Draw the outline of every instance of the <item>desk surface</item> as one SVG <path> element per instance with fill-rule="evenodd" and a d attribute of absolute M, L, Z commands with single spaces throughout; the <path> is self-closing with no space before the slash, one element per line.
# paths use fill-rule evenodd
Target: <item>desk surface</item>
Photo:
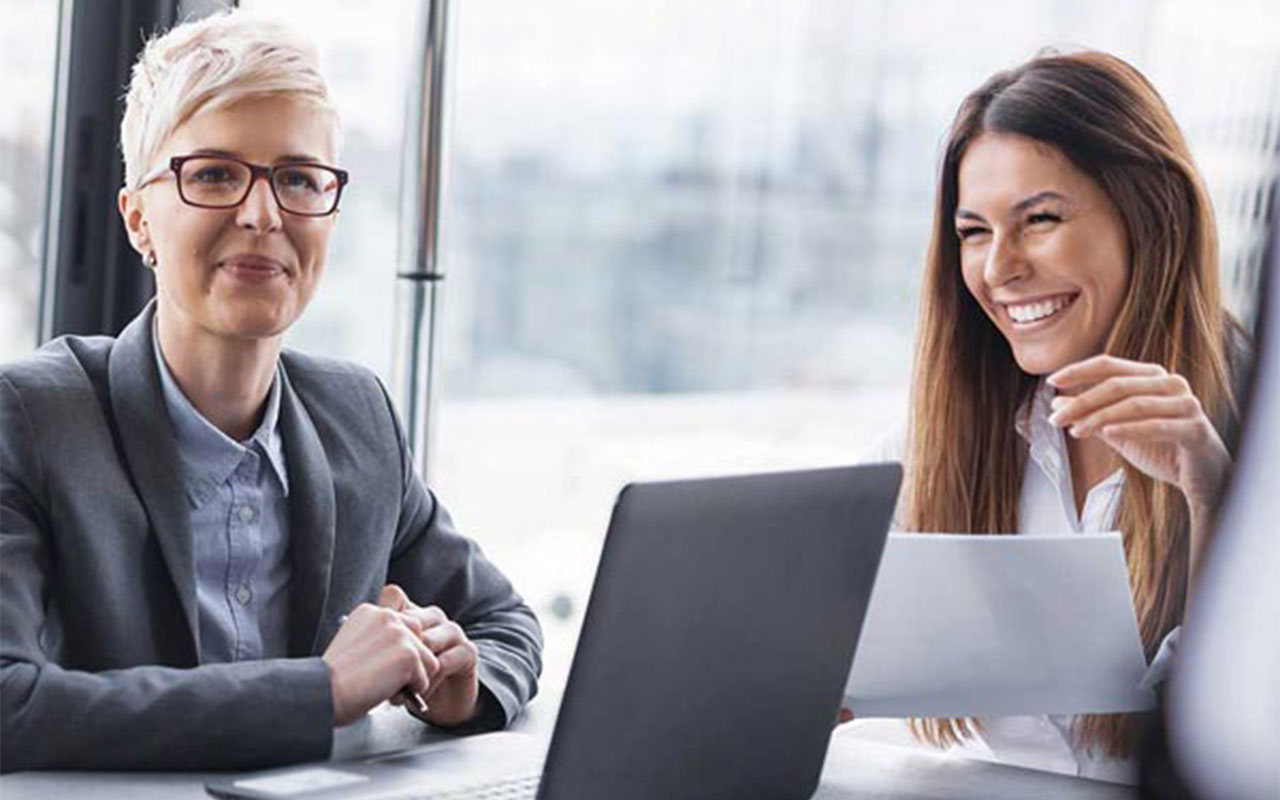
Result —
<path fill-rule="evenodd" d="M 1134 796 L 1131 790 L 1121 786 L 946 755 L 843 735 L 838 731 L 833 735 L 816 800 L 865 800 L 885 798 L 1001 800 L 1007 798 L 1051 797 L 1066 800 L 1117 800 Z M 24 772 L 0 777 L 0 797 L 4 800 L 32 800 L 56 797 L 72 797 L 102 800 L 208 800 L 202 784 L 215 776 L 208 773 L 118 773 Z M 431 730 L 398 709 L 383 706 L 361 722 L 337 732 L 333 758 L 343 760 L 393 752 L 445 740 L 448 736 Z M 558 698 L 541 698 L 511 728 L 541 737 L 550 737 Z"/>

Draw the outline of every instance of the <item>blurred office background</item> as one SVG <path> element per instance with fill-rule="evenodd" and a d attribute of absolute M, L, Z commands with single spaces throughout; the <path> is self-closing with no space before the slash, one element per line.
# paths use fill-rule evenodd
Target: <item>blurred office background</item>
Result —
<path fill-rule="evenodd" d="M 467 0 L 455 3 L 447 90 L 450 108 L 440 268 L 445 274 L 429 479 L 461 525 L 510 574 L 544 621 L 549 640 L 547 680 L 562 684 L 614 495 L 625 481 L 847 463 L 905 414 L 917 289 L 929 228 L 939 143 L 960 99 L 996 69 L 1016 64 L 1046 46 L 1108 49 L 1142 68 L 1169 102 L 1210 185 L 1222 239 L 1223 282 L 1232 309 L 1251 322 L 1280 144 L 1280 4 L 1270 0 L 1010 0 L 965 4 L 926 0 L 651 0 L 641 3 L 618 0 Z M 324 285 L 289 344 L 365 363 L 390 381 L 406 97 L 412 86 L 421 4 L 415 0 L 242 0 L 242 6 L 288 18 L 316 38 L 344 120 L 343 164 L 353 172 Z M 0 361 L 22 355 L 36 345 L 42 233 L 59 5 L 55 0 L 0 0 L 0 72 L 6 103 L 0 115 Z"/>

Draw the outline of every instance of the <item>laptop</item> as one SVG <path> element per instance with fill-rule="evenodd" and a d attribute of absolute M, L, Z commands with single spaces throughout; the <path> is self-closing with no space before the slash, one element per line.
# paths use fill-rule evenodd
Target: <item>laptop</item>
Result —
<path fill-rule="evenodd" d="M 548 749 L 532 747 L 517 734 L 487 734 L 423 746 L 389 757 L 282 768 L 208 782 L 205 789 L 215 797 L 306 800 L 400 797 L 536 797 L 545 800 L 744 798 L 807 798 L 815 791 L 881 557 L 902 474 L 897 463 L 628 485 L 616 501 L 566 689 Z"/>

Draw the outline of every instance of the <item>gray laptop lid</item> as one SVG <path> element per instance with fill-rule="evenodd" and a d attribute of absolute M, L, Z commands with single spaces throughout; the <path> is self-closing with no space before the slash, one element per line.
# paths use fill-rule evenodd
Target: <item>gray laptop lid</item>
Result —
<path fill-rule="evenodd" d="M 618 496 L 539 791 L 544 800 L 656 798 L 805 798 L 814 792 L 884 545 L 901 477 L 897 463 L 691 481 L 630 485 Z"/>
<path fill-rule="evenodd" d="M 537 796 L 547 800 L 600 800 L 716 798 L 805 798 L 814 792 L 883 549 L 901 474 L 897 463 L 861 467 L 628 486 L 616 504 Z M 477 759 L 494 759 L 494 748 L 472 748 L 466 739 L 365 761 L 308 765 L 216 779 L 205 785 L 210 795 L 235 798 L 362 798 L 422 795 L 466 784 L 514 778 L 513 763 L 527 759 L 497 759 L 478 769 Z"/>

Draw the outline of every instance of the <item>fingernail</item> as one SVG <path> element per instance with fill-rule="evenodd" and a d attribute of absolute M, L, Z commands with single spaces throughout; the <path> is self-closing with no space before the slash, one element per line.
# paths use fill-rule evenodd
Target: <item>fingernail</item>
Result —
<path fill-rule="evenodd" d="M 1062 414 L 1057 410 L 1049 415 L 1048 420 L 1050 424 L 1055 425 L 1059 425 Z"/>

